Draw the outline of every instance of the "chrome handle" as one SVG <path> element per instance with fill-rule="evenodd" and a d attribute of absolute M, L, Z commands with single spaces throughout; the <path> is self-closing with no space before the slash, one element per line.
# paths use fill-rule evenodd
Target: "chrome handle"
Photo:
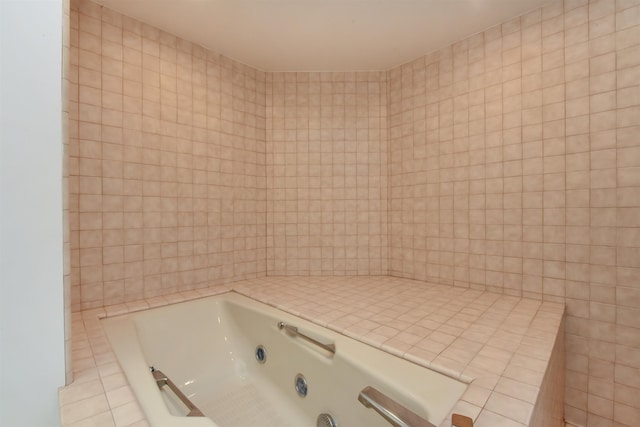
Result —
<path fill-rule="evenodd" d="M 152 366 L 151 365 L 150 370 L 160 390 L 166 384 L 190 411 L 187 415 L 189 417 L 204 417 L 204 415 L 174 383 L 161 371 Z"/>
<path fill-rule="evenodd" d="M 281 321 L 277 325 L 279 329 L 283 329 L 287 332 L 294 336 L 298 336 L 316 345 L 333 354 L 335 354 L 335 344 L 326 344 L 316 340 L 313 338 L 300 332 L 299 332 L 298 328 L 292 325 L 287 324 Z"/>
<path fill-rule="evenodd" d="M 359 394 L 358 399 L 365 407 L 373 409 L 395 427 L 437 427 L 431 423 L 397 402 L 390 398 L 371 386 L 366 386 Z"/>

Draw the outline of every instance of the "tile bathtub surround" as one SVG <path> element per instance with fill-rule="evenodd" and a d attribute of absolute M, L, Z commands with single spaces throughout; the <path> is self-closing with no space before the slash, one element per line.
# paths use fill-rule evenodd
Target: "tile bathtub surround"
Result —
<path fill-rule="evenodd" d="M 569 0 L 556 2 L 389 71 L 390 223 L 390 275 L 567 303 L 566 344 L 567 359 L 566 420 L 578 426 L 636 426 L 640 417 L 640 207 L 640 2 L 636 0 Z"/>
<path fill-rule="evenodd" d="M 564 305 L 555 303 L 509 296 L 483 291 L 438 285 L 398 278 L 375 276 L 354 278 L 320 277 L 271 277 L 237 282 L 231 285 L 208 288 L 75 313 L 73 318 L 74 368 L 75 382 L 61 391 L 61 413 L 64 427 L 94 426 L 117 427 L 148 425 L 109 346 L 100 324 L 100 318 L 222 293 L 230 289 L 297 315 L 414 362 L 472 382 L 453 411 L 473 417 L 476 427 L 564 426 L 561 416 L 562 396 L 552 395 L 562 377 L 562 334 Z M 450 427 L 450 420 L 440 425 Z"/>
<path fill-rule="evenodd" d="M 83 0 L 72 1 L 70 47 L 69 210 L 72 310 L 87 309 L 268 274 L 384 274 L 567 304 L 566 337 L 566 419 L 579 427 L 633 426 L 640 415 L 640 289 L 640 97 L 640 2 L 636 0 L 561 0 L 384 73 L 261 73 Z"/>
<path fill-rule="evenodd" d="M 71 61 L 69 165 L 72 303 L 74 311 L 148 298 L 246 278 L 264 276 L 266 269 L 265 97 L 265 73 L 235 62 L 152 27 L 85 0 L 73 0 L 71 6 Z"/>

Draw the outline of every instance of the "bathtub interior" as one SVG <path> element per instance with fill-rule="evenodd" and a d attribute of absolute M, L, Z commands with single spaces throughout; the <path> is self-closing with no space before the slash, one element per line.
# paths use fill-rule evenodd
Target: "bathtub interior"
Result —
<path fill-rule="evenodd" d="M 466 388 L 464 383 L 394 356 L 294 316 L 235 293 L 222 295 L 102 320 L 104 328 L 120 363 L 151 425 L 240 427 L 247 426 L 314 426 L 320 413 L 330 413 L 339 426 L 358 426 L 385 427 L 389 425 L 380 415 L 358 402 L 358 394 L 365 386 L 372 386 L 436 425 L 443 421 Z M 166 387 L 159 390 L 149 372 L 148 366 L 155 366 L 171 378 L 208 418 L 185 417 L 185 408 Z M 332 354 L 309 342 L 289 334 L 276 325 L 281 321 L 295 325 L 303 332 L 322 342 L 335 343 L 337 352 Z M 301 373 L 307 381 L 307 396 L 301 398 L 295 390 L 295 377 Z M 266 349 L 266 362 L 261 364 L 255 357 L 258 345 Z"/>

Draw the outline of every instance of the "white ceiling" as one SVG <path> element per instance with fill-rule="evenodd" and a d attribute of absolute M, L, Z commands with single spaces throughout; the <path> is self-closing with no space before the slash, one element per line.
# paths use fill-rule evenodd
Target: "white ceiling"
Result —
<path fill-rule="evenodd" d="M 409 61 L 541 6 L 550 0 L 96 0 L 101 4 L 241 62 L 267 71 L 326 71 L 385 70 Z"/>

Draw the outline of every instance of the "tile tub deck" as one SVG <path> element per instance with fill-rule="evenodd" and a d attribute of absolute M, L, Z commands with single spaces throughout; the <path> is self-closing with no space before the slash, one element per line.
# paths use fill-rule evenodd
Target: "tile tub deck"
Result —
<path fill-rule="evenodd" d="M 131 391 L 102 330 L 100 318 L 122 314 L 222 293 L 232 290 L 437 371 L 470 383 L 465 393 L 452 411 L 474 418 L 474 427 L 512 427 L 561 425 L 564 368 L 563 325 L 564 304 L 555 303 L 385 276 L 340 277 L 270 277 L 248 280 L 124 304 L 74 313 L 72 318 L 74 383 L 60 389 L 61 418 L 63 427 L 142 427 L 148 424 Z"/>

